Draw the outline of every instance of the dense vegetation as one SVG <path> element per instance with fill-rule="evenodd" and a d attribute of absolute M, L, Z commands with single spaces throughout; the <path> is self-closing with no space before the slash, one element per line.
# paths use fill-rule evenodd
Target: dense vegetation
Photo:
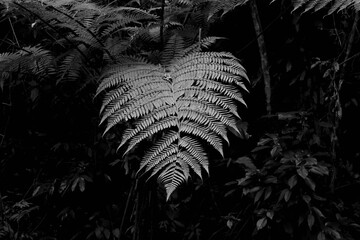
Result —
<path fill-rule="evenodd" d="M 122 0 L 118 1 L 98 0 L 0 0 L 0 239 L 8 240 L 51 239 L 65 240 L 102 239 L 205 239 L 209 240 L 224 239 L 338 239 L 355 240 L 360 238 L 360 200 L 358 194 L 360 187 L 360 151 L 358 141 L 360 126 L 359 25 L 360 0 L 284 0 L 266 1 L 244 0 Z"/>

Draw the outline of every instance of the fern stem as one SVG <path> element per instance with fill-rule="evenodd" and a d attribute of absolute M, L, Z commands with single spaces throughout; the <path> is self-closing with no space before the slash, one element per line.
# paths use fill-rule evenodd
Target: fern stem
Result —
<path fill-rule="evenodd" d="M 343 62 L 342 71 L 340 77 L 340 81 L 342 81 L 344 77 L 346 71 L 347 61 L 349 59 L 352 48 L 353 47 L 355 34 L 357 30 L 357 24 L 359 20 L 359 12 L 355 12 L 355 15 L 351 31 L 349 37 L 346 49 L 345 57 Z M 341 85 L 340 86 L 341 88 Z"/>
<path fill-rule="evenodd" d="M 134 182 L 131 186 L 126 203 L 123 214 L 121 221 L 121 223 L 119 229 L 119 239 L 121 239 L 121 237 L 124 225 L 125 220 L 128 210 L 130 202 L 132 196 L 134 191 L 135 191 L 137 187 L 137 183 L 138 181 L 136 178 L 135 183 L 134 185 Z"/>
<path fill-rule="evenodd" d="M 16 34 L 14 29 L 13 26 L 11 19 L 12 18 L 8 18 L 12 32 L 15 39 L 16 43 L 19 48 L 21 48 Z"/>
<path fill-rule="evenodd" d="M 355 34 L 357 30 L 357 26 L 359 19 L 359 13 L 355 11 L 355 15 L 351 31 L 346 45 L 346 49 L 345 56 L 339 76 L 339 81 L 337 85 L 334 81 L 334 89 L 336 94 L 337 100 L 336 98 L 335 113 L 333 119 L 333 129 L 331 142 L 332 162 L 332 172 L 330 188 L 333 193 L 335 189 L 335 182 L 337 174 L 336 162 L 337 158 L 337 154 L 339 145 L 338 136 L 338 131 L 342 114 L 341 98 L 340 93 L 342 85 L 344 81 L 346 70 L 348 59 L 350 58 L 350 54 L 354 43 Z"/>
<path fill-rule="evenodd" d="M 160 28 L 160 37 L 161 49 L 164 45 L 164 22 L 165 6 L 165 0 L 162 0 L 161 5 L 161 11 Z"/>
<path fill-rule="evenodd" d="M 0 191 L 0 216 L 1 224 L 3 225 L 5 221 L 5 216 L 4 212 L 5 212 L 3 201 L 2 198 L 3 200 L 2 195 Z"/>
<path fill-rule="evenodd" d="M 62 14 L 71 19 L 81 26 L 83 28 L 102 46 L 104 50 L 111 60 L 115 62 L 115 59 L 105 47 L 105 45 L 99 40 L 95 34 L 91 31 L 82 23 L 68 14 L 52 6 L 48 5 L 47 6 L 59 13 Z"/>
<path fill-rule="evenodd" d="M 255 33 L 256 33 L 259 51 L 260 56 L 261 60 L 261 64 L 263 75 L 265 88 L 266 106 L 267 114 L 271 114 L 272 110 L 271 105 L 271 85 L 268 59 L 263 32 L 260 19 L 258 10 L 256 2 L 256 0 L 251 0 L 250 2 L 251 14 L 254 26 Z"/>

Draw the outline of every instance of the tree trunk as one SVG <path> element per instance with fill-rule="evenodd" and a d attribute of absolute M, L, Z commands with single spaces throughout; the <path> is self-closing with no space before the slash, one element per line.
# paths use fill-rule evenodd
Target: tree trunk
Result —
<path fill-rule="evenodd" d="M 271 114 L 272 110 L 271 105 L 271 86 L 269 68 L 268 58 L 265 43 L 263 32 L 257 7 L 256 0 L 251 0 L 250 3 L 251 13 L 255 31 L 257 38 L 258 45 L 261 62 L 262 73 L 264 81 L 264 86 L 266 101 L 266 106 L 267 114 Z"/>

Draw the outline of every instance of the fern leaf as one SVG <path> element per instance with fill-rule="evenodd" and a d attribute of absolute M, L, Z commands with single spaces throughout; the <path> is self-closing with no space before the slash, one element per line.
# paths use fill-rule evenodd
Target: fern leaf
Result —
<path fill-rule="evenodd" d="M 181 164 L 180 164 L 176 161 L 177 162 L 172 162 L 165 167 L 162 171 L 158 178 L 159 180 L 165 187 L 167 195 L 166 199 L 168 200 L 173 192 L 179 185 L 187 180 L 188 172 L 188 168 L 183 169 Z M 177 160 L 180 158 L 176 158 Z"/>
<path fill-rule="evenodd" d="M 358 0 L 333 0 L 335 1 L 327 0 L 294 0 L 293 3 L 293 11 L 299 10 L 300 9 L 302 14 L 311 10 L 315 12 L 321 10 L 325 8 L 328 8 L 327 14 L 329 15 L 332 14 L 337 11 L 341 11 L 345 9 L 345 8 L 352 7 L 357 11 L 359 10 L 357 8 L 356 10 L 356 5 L 360 3 L 360 1 Z M 329 8 L 327 7 L 330 6 Z"/>
<path fill-rule="evenodd" d="M 178 123 L 176 117 L 170 117 L 161 120 L 157 122 L 150 127 L 145 130 L 140 132 L 140 134 L 136 135 L 130 142 L 128 147 L 124 154 L 128 153 L 132 148 L 143 140 L 161 131 L 172 128 L 172 127 L 177 126 Z"/>
<path fill-rule="evenodd" d="M 199 164 L 201 166 L 205 169 L 208 174 L 209 172 L 209 165 L 208 160 L 206 157 L 206 155 L 199 141 L 189 136 L 185 136 L 181 138 L 179 142 L 179 146 L 180 146 L 186 150 Z"/>
<path fill-rule="evenodd" d="M 120 147 L 124 145 L 127 141 L 135 136 L 140 132 L 146 129 L 154 124 L 155 122 L 165 118 L 169 116 L 171 116 L 175 115 L 176 109 L 174 106 L 164 106 L 157 109 L 151 114 L 149 114 L 144 117 L 136 123 L 136 128 L 134 129 L 129 129 L 126 131 L 124 133 L 122 140 L 120 144 Z"/>
<path fill-rule="evenodd" d="M 196 136 L 206 141 L 212 146 L 223 156 L 223 152 L 221 140 L 215 133 L 209 131 L 205 128 L 197 124 L 195 124 L 191 122 L 181 122 L 180 128 L 180 132 L 181 132 Z"/>
<path fill-rule="evenodd" d="M 169 146 L 177 140 L 178 140 L 178 132 L 174 131 L 167 131 L 169 132 L 165 133 L 159 141 L 155 143 L 155 145 L 151 147 L 151 149 L 147 152 L 143 158 L 143 159 L 140 164 L 140 169 L 139 167 L 138 173 L 146 166 L 150 164 L 154 161 L 156 161 L 155 158 L 159 158 L 159 157 L 162 152 L 167 152 L 163 150 Z"/>
<path fill-rule="evenodd" d="M 223 124 L 222 123 L 217 121 L 214 117 L 206 115 L 201 112 L 201 110 L 197 111 L 198 110 L 188 109 L 190 110 L 185 110 L 179 111 L 178 117 L 181 119 L 187 119 L 191 120 L 195 122 L 200 126 L 204 126 L 206 127 L 213 132 L 219 135 L 228 143 L 229 143 L 229 141 L 227 137 L 227 133 L 225 128 Z"/>
<path fill-rule="evenodd" d="M 104 73 L 96 94 L 111 89 L 105 95 L 101 109 L 102 118 L 100 122 L 106 122 L 106 128 L 104 133 L 119 123 L 130 120 L 134 121 L 133 127 L 125 130 L 119 148 L 126 145 L 125 154 L 150 137 L 156 141 L 143 157 L 138 172 L 150 173 L 150 177 L 158 175 L 158 179 L 165 187 L 168 198 L 179 185 L 190 177 L 190 169 L 202 179 L 202 168 L 209 172 L 209 164 L 204 148 L 206 143 L 218 152 L 223 155 L 222 141 L 229 142 L 227 135 L 227 128 L 237 129 L 236 122 L 240 117 L 237 111 L 236 102 L 245 103 L 241 94 L 241 90 L 246 90 L 244 82 L 248 81 L 245 71 L 238 61 L 230 53 L 204 53 L 198 52 L 190 53 L 183 57 L 184 51 L 180 47 L 173 52 L 169 51 L 168 61 L 162 66 L 155 66 L 141 59 L 130 59 L 108 69 Z M 171 44 L 176 45 L 176 40 Z"/>
<path fill-rule="evenodd" d="M 35 46 L 31 47 L 25 47 L 18 51 L 14 53 L 4 53 L 0 54 L 0 72 L 12 72 L 19 71 L 22 73 L 26 73 L 35 75 L 40 78 L 55 74 L 54 61 L 54 57 L 50 53 L 50 51 L 46 50 L 39 46 Z"/>

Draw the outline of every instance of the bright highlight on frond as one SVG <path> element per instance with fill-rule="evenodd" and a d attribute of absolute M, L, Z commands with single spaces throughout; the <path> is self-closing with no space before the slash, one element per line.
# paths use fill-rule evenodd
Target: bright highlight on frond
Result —
<path fill-rule="evenodd" d="M 227 127 L 237 130 L 236 122 L 239 118 L 236 102 L 245 104 L 241 92 L 247 91 L 244 83 L 248 80 L 244 69 L 237 59 L 229 53 L 221 52 L 196 52 L 193 47 L 189 52 L 178 49 L 166 56 L 165 66 L 153 65 L 141 59 L 129 58 L 110 68 L 104 73 L 96 94 L 105 92 L 101 109 L 101 122 L 106 122 L 106 132 L 119 123 L 134 120 L 133 127 L 126 129 L 123 135 L 119 148 L 125 146 L 125 154 L 150 137 L 156 136 L 154 144 L 143 156 L 138 172 L 150 173 L 150 177 L 157 175 L 158 181 L 164 185 L 167 193 L 167 200 L 178 186 L 190 178 L 190 169 L 201 178 L 203 169 L 208 173 L 209 165 L 204 146 L 210 146 L 223 156 L 223 140 L 229 142 L 227 135 Z"/>
<path fill-rule="evenodd" d="M 334 0 L 336 1 L 328 0 L 294 0 L 293 3 L 294 8 L 293 11 L 299 10 L 302 14 L 303 13 L 310 11 L 314 11 L 315 12 L 323 9 L 326 8 L 328 12 L 328 15 L 341 11 L 349 7 L 355 8 L 355 12 L 360 10 L 360 0 Z M 276 1 L 274 0 L 271 2 Z"/>

